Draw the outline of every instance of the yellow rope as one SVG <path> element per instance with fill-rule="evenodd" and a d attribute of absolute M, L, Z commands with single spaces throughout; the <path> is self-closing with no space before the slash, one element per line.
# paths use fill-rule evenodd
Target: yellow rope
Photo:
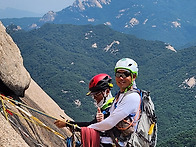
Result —
<path fill-rule="evenodd" d="M 34 111 L 44 115 L 53 119 L 57 120 L 59 119 L 55 117 L 47 114 L 43 112 L 33 108 L 24 104 L 20 102 L 18 102 L 15 100 L 9 98 L 0 94 L 0 96 L 1 96 L 10 103 L 11 103 L 10 101 L 17 103 L 21 105 Z M 64 122 L 67 124 L 76 128 L 80 129 L 80 127 L 74 124 L 68 123 L 70 122 Z M 14 104 L 12 102 L 12 105 L 16 105 Z"/>
<path fill-rule="evenodd" d="M 33 116 L 30 117 L 35 121 L 41 126 L 47 129 L 52 132 L 56 135 L 62 139 L 66 140 L 64 139 L 66 139 L 63 135 L 49 127 L 42 122 L 37 118 Z"/>
<path fill-rule="evenodd" d="M 27 120 L 28 121 L 32 122 L 34 124 L 38 125 L 47 129 L 52 132 L 56 135 L 60 137 L 62 139 L 66 139 L 63 135 L 59 133 L 47 126 L 37 118 L 33 116 L 29 117 L 33 119 L 34 120 L 28 119 L 30 118 L 25 117 L 20 114 L 9 109 L 7 109 L 7 110 L 20 117 Z"/>
<path fill-rule="evenodd" d="M 13 103 L 10 101 L 14 101 L 15 103 L 15 101 L 8 98 L 4 96 L 0 95 L 1 96 L 1 100 L 3 101 L 2 97 L 13 106 L 19 110 L 23 113 L 30 117 L 31 119 L 28 118 L 23 116 L 20 114 L 9 109 L 7 109 L 9 111 L 16 115 L 20 116 L 18 117 L 22 117 L 22 118 L 27 120 L 33 123 L 41 126 L 42 127 L 43 127 L 48 130 L 52 132 L 59 137 L 64 140 L 67 138 L 63 136 L 63 135 L 56 131 L 46 125 L 41 121 L 37 118 L 35 117 L 31 114 L 27 112 L 21 108 L 17 106 Z M 4 110 L 6 113 L 6 109 Z"/>
<path fill-rule="evenodd" d="M 49 117 L 56 120 L 58 119 L 53 116 L 47 114 L 43 112 L 33 108 L 29 106 L 17 101 L 7 97 L 0 94 L 0 96 L 2 96 L 5 100 L 14 102 L 14 103 L 19 104 L 34 111 Z M 14 105 L 15 105 L 16 104 L 14 104 Z"/>
<path fill-rule="evenodd" d="M 18 116 L 31 122 L 35 124 L 37 124 L 35 122 L 28 118 L 23 116 L 20 114 L 9 109 L 6 109 L 9 111 Z"/>
<path fill-rule="evenodd" d="M 5 107 L 4 102 L 2 96 L 1 99 L 3 111 L 5 115 L 7 121 L 8 121 L 8 117 Z"/>
<path fill-rule="evenodd" d="M 29 106 L 17 101 L 7 97 L 1 94 L 0 95 L 4 100 L 8 102 L 13 106 L 15 107 L 23 113 L 30 117 L 32 119 L 29 119 L 15 112 L 10 110 L 10 112 L 11 112 L 31 122 L 35 124 L 37 124 L 52 132 L 56 135 L 62 139 L 66 140 L 64 139 L 67 139 L 61 134 L 47 126 L 37 118 L 32 115 L 29 112 L 28 115 L 26 111 L 25 111 L 20 107 L 16 105 L 15 104 L 15 103 L 25 107 L 36 112 L 51 118 L 57 120 L 58 120 L 58 119 L 45 113 L 35 109 Z M 79 125 L 78 127 L 77 124 L 72 124 L 68 122 L 64 121 L 67 124 L 73 127 L 75 131 L 76 127 L 78 129 L 80 129 Z M 73 132 L 72 133 L 73 135 Z"/>

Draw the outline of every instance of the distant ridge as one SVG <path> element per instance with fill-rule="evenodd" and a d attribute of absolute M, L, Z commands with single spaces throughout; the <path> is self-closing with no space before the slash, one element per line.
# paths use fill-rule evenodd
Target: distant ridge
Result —
<path fill-rule="evenodd" d="M 104 24 L 109 26 L 113 29 L 122 32 L 135 35 L 137 37 L 149 40 L 159 40 L 168 43 L 176 48 L 178 48 L 190 42 L 196 40 L 196 22 L 195 18 L 196 10 L 195 11 L 196 4 L 196 0 L 185 1 L 171 0 L 173 1 L 164 0 L 159 1 L 151 0 L 146 1 L 144 0 L 122 0 L 124 1 L 116 0 L 87 0 L 83 1 L 77 0 L 72 5 L 56 13 L 56 15 L 52 21 L 47 21 L 52 23 L 61 24 L 73 24 L 78 25 L 91 24 L 95 25 L 100 24 Z M 36 22 L 37 26 L 43 25 L 43 23 L 48 23 L 43 18 L 40 22 Z"/>
<path fill-rule="evenodd" d="M 17 25 L 21 26 L 22 29 L 28 30 L 40 28 L 44 23 L 67 24 L 83 25 L 90 24 L 94 25 L 101 24 L 108 25 L 113 29 L 117 31 L 125 33 L 132 34 L 140 38 L 150 40 L 157 40 L 162 41 L 178 49 L 186 46 L 195 45 L 196 35 L 196 22 L 195 18 L 196 10 L 196 0 L 184 1 L 173 0 L 171 1 L 167 0 L 163 1 L 147 0 L 149 1 L 141 0 L 136 1 L 134 0 L 122 0 L 124 1 L 116 0 L 77 0 L 70 6 L 65 8 L 60 11 L 56 12 L 52 11 L 46 12 L 42 17 L 32 22 L 31 18 L 28 23 L 23 23 L 23 21 L 19 21 L 3 19 L 1 20 L 5 26 L 9 25 L 11 22 Z"/>
<path fill-rule="evenodd" d="M 0 19 L 7 18 L 15 18 L 30 17 L 40 17 L 44 15 L 42 14 L 40 14 L 28 11 L 16 9 L 14 8 L 8 8 L 10 7 L 4 9 L 0 9 Z"/>

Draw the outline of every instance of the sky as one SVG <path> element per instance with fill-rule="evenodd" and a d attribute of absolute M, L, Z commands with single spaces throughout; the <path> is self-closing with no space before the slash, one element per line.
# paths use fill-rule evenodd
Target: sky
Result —
<path fill-rule="evenodd" d="M 33 12 L 39 14 L 44 14 L 51 10 L 55 11 L 56 12 L 61 10 L 71 5 L 72 5 L 75 0 L 0 0 L 0 9 L 13 8 L 17 9 L 22 10 Z"/>

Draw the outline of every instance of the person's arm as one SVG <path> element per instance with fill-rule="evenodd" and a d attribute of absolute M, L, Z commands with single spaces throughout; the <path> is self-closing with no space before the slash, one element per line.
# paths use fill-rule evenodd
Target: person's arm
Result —
<path fill-rule="evenodd" d="M 89 122 L 77 122 L 68 120 L 64 121 L 60 120 L 57 120 L 53 123 L 59 128 L 68 127 L 72 127 L 74 125 L 78 125 L 80 127 L 86 127 L 92 124 L 97 122 L 96 118 L 91 121 Z"/>
<path fill-rule="evenodd" d="M 69 121 L 70 124 L 76 124 L 80 127 L 86 127 L 92 124 L 97 123 L 96 117 L 95 119 L 91 120 L 93 121 L 87 122 L 81 122 Z"/>
<path fill-rule="evenodd" d="M 67 127 L 65 126 L 70 127 L 71 127 L 72 124 L 77 125 L 80 127 L 86 127 L 92 124 L 97 123 L 97 119 L 96 118 L 91 121 L 89 122 L 80 122 L 68 120 L 65 121 L 67 122 L 60 120 L 56 120 L 54 124 L 58 127 L 60 128 Z M 104 114 L 104 118 L 108 116 L 108 114 Z"/>
<path fill-rule="evenodd" d="M 103 114 L 98 106 L 98 111 L 96 117 L 96 118 L 89 122 L 81 122 L 69 121 L 69 123 L 74 124 L 76 124 L 80 127 L 86 127 L 90 125 L 101 121 L 105 118 L 109 116 L 108 114 Z M 100 118 L 103 117 L 103 119 Z"/>
<path fill-rule="evenodd" d="M 108 117 L 108 114 L 103 114 L 100 109 L 101 108 L 98 108 L 98 112 L 97 113 L 96 118 L 89 122 L 81 122 L 69 121 L 69 123 L 74 124 L 76 124 L 80 127 L 86 127 L 92 124 L 102 121 L 104 118 Z M 103 119 L 102 118 L 103 116 Z"/>
<path fill-rule="evenodd" d="M 88 127 L 88 128 L 92 128 L 99 131 L 104 131 L 108 130 L 112 128 L 119 122 L 128 115 L 122 111 L 120 113 L 120 109 L 117 110 L 117 108 L 111 115 L 102 121 L 94 124 L 92 124 L 89 126 Z"/>
<path fill-rule="evenodd" d="M 93 124 L 89 126 L 88 127 L 88 128 L 92 128 L 99 131 L 104 131 L 108 130 L 112 128 L 119 122 L 129 115 L 129 114 L 136 113 L 138 109 L 140 102 L 140 96 L 136 93 L 132 93 L 132 94 L 125 96 L 121 102 L 122 103 L 118 103 L 117 108 L 111 113 L 109 117 L 108 117 L 104 120 L 100 122 Z"/>

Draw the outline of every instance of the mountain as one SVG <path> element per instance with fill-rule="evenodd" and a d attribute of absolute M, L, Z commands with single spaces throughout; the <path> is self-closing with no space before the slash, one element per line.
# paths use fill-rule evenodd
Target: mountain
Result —
<path fill-rule="evenodd" d="M 105 25 L 84 25 L 44 24 L 41 28 L 25 32 L 24 30 L 14 31 L 7 29 L 20 49 L 24 60 L 24 65 L 31 74 L 32 78 L 54 99 L 65 112 L 75 120 L 89 120 L 93 118 L 96 111 L 92 99 L 85 96 L 88 89 L 88 82 L 93 76 L 99 73 L 108 73 L 113 78 L 114 88 L 112 91 L 113 95 L 118 91 L 114 78 L 114 67 L 116 62 L 121 58 L 126 57 L 132 58 L 139 64 L 139 75 L 136 81 L 138 88 L 150 90 L 152 99 L 155 104 L 156 111 L 158 118 L 158 139 L 159 145 L 168 139 L 183 131 L 190 130 L 195 127 L 195 109 L 196 59 L 196 47 L 185 48 L 177 51 L 167 44 L 159 41 L 150 41 L 136 38 L 135 36 L 118 32 Z M 81 102 L 79 106 L 77 102 Z"/>
<path fill-rule="evenodd" d="M 45 23 L 66 24 L 71 24 L 80 25 L 91 24 L 95 25 L 99 24 L 103 24 L 107 25 L 113 29 L 127 34 L 131 34 L 143 39 L 152 40 L 159 40 L 167 43 L 178 49 L 188 43 L 196 40 L 195 33 L 196 35 L 196 22 L 195 17 L 196 11 L 195 9 L 196 5 L 196 1 L 192 0 L 188 1 L 171 0 L 136 0 L 122 0 L 124 1 L 116 0 L 76 0 L 73 5 L 66 8 L 58 12 L 49 12 L 45 14 L 42 18 L 37 21 L 33 23 L 34 28 L 38 28 Z M 15 24 L 20 26 L 20 23 Z M 6 20 L 2 20 L 3 22 Z"/>
<path fill-rule="evenodd" d="M 21 24 L 16 26 L 19 28 L 25 30 L 27 30 L 37 27 L 37 24 L 33 23 L 39 20 L 41 18 L 39 17 L 25 17 L 23 18 L 13 18 L 1 19 L 3 20 L 2 23 L 7 27 L 11 25 L 17 24 Z"/>
<path fill-rule="evenodd" d="M 196 40 L 194 40 L 190 42 L 181 47 L 182 48 L 187 48 L 191 46 L 196 46 Z"/>
<path fill-rule="evenodd" d="M 14 8 L 8 8 L 10 7 L 4 9 L 0 9 L 0 17 L 1 19 L 6 18 L 15 18 L 30 17 L 41 17 L 42 15 L 43 14 L 38 14 L 36 13 L 23 10 L 16 9 Z"/>
<path fill-rule="evenodd" d="M 161 1 L 153 0 L 147 0 L 149 1 L 140 0 L 136 1 L 132 0 L 124 0 L 123 2 L 118 0 L 107 0 L 103 1 L 99 0 L 86 0 L 82 2 L 80 0 L 76 0 L 72 6 L 68 7 L 57 13 L 56 17 L 52 23 L 71 24 L 103 24 L 108 25 L 115 30 L 126 33 L 133 34 L 140 38 L 151 40 L 158 40 L 163 41 L 172 45 L 178 47 L 189 42 L 190 41 L 195 39 L 196 27 L 196 22 L 193 16 L 196 14 L 195 5 L 196 7 L 196 2 L 192 0 L 193 1 L 186 2 L 175 0 L 171 1 L 167 0 L 159 0 Z"/>

